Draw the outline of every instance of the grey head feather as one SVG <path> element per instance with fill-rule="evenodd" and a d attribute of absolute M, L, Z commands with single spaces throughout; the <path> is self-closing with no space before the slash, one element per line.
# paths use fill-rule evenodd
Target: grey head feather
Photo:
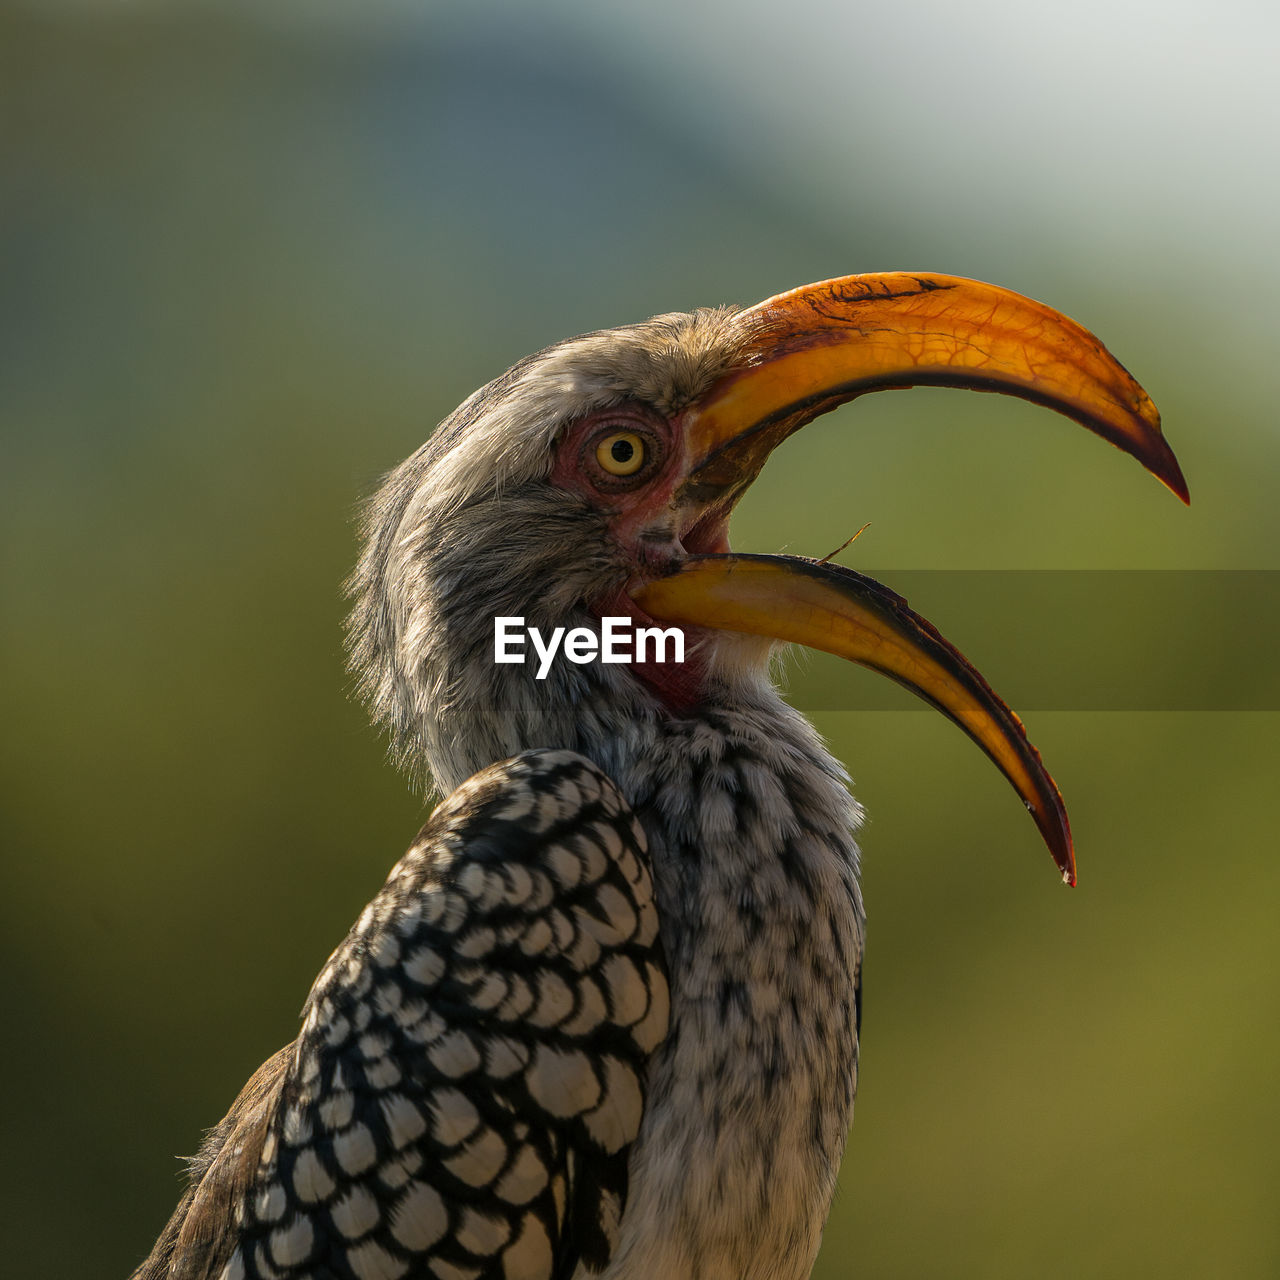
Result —
<path fill-rule="evenodd" d="M 354 602 L 348 625 L 350 665 L 376 720 L 390 729 L 395 755 L 421 781 L 429 771 L 446 791 L 478 768 L 532 746 L 567 745 L 581 737 L 581 725 L 566 742 L 564 720 L 604 716 L 601 733 L 615 733 L 624 721 L 656 713 L 651 694 L 617 668 L 556 666 L 548 679 L 534 684 L 530 667 L 493 665 L 493 617 L 520 616 L 539 628 L 589 624 L 584 604 L 628 572 L 621 552 L 609 538 L 604 518 L 580 497 L 548 484 L 555 442 L 572 422 L 592 411 L 627 402 L 646 404 L 665 414 L 676 413 L 731 368 L 750 359 L 750 328 L 735 321 L 732 307 L 658 316 L 643 323 L 574 337 L 524 359 L 466 400 L 416 453 L 389 474 L 363 511 L 365 550 L 347 586 Z M 739 662 L 742 644 L 723 644 L 723 665 L 755 672 L 759 661 Z M 747 642 L 753 656 L 769 646 Z"/>

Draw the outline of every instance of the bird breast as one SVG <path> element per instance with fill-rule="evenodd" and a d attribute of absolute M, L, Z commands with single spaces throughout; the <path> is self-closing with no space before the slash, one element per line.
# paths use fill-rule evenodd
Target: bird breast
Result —
<path fill-rule="evenodd" d="M 648 832 L 671 987 L 671 1028 L 652 1062 L 646 1110 L 631 1161 L 631 1190 L 607 1279 L 788 1280 L 808 1276 L 820 1241 L 851 1119 L 857 1072 L 857 995 L 863 919 L 853 832 L 861 813 L 846 789 L 844 774 L 806 722 L 779 702 L 656 726 L 654 739 L 619 780 Z"/>

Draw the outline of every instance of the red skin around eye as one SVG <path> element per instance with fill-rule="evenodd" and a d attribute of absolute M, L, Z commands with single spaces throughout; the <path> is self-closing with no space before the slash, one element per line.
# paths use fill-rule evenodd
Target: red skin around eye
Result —
<path fill-rule="evenodd" d="M 552 484 L 578 494 L 606 515 L 610 531 L 631 564 L 633 580 L 663 575 L 689 555 L 727 552 L 726 520 L 676 508 L 672 498 L 686 476 L 686 457 L 678 418 L 674 423 L 641 406 L 623 406 L 591 414 L 572 425 L 557 444 L 551 477 Z M 710 634 L 700 629 L 686 627 L 684 663 L 631 662 L 633 672 L 658 693 L 675 715 L 689 710 L 703 701 L 707 671 L 702 643 Z M 634 482 L 609 475 L 595 457 L 598 441 L 615 431 L 635 432 L 662 456 L 657 468 L 641 467 Z M 595 616 L 628 616 L 636 627 L 666 626 L 645 614 L 628 594 L 626 582 L 605 593 L 590 605 Z"/>

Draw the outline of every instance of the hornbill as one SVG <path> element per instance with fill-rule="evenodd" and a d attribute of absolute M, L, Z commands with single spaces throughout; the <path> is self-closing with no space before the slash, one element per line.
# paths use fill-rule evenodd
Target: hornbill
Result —
<path fill-rule="evenodd" d="M 775 447 L 803 424 L 866 391 L 931 384 L 1010 393 L 1062 412 L 1136 457 L 1185 502 L 1188 490 L 1149 397 L 1089 332 L 1055 311 L 1002 288 L 941 274 L 857 274 L 800 288 L 751 307 L 696 310 L 569 339 L 525 359 L 465 401 L 386 481 L 368 506 L 349 628 L 353 670 L 404 764 L 446 796 L 313 984 L 298 1037 L 261 1066 L 192 1162 L 190 1185 L 138 1277 L 566 1280 L 591 1273 L 617 1280 L 795 1280 L 811 1271 L 851 1121 L 857 1074 L 863 914 L 854 831 L 862 817 L 842 767 L 773 685 L 768 661 L 779 641 L 812 645 L 887 674 L 953 719 L 1011 780 L 1068 883 L 1075 862 L 1063 800 L 1018 720 L 962 655 L 897 595 L 868 578 L 824 561 L 730 552 L 728 517 Z M 495 619 L 517 617 L 546 636 L 620 617 L 655 632 L 654 652 L 625 661 L 496 662 Z M 685 661 L 657 661 L 656 632 L 678 629 Z"/>

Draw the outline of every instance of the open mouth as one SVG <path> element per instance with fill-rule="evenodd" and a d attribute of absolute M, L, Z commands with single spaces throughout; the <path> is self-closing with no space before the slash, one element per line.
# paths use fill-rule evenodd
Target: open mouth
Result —
<path fill-rule="evenodd" d="M 693 519 L 682 541 L 688 557 L 628 587 L 631 600 L 648 617 L 667 624 L 750 634 L 817 648 L 878 671 L 909 689 L 960 726 L 1003 772 L 1027 806 L 1066 883 L 1075 884 L 1075 857 L 1063 798 L 1016 716 L 961 653 L 897 594 L 868 577 L 836 565 L 790 556 L 732 554 L 726 537 L 729 514 L 778 444 L 817 416 L 868 391 L 925 385 L 952 386 L 1015 395 L 1061 412 L 1135 457 L 1185 502 L 1189 495 L 1180 468 L 1160 429 L 1159 413 L 1142 388 L 1091 333 L 1058 312 L 1007 290 L 957 277 L 897 273 L 846 277 L 793 290 L 739 314 L 751 337 L 751 359 L 721 379 L 679 420 L 692 461 L 674 502 Z"/>

